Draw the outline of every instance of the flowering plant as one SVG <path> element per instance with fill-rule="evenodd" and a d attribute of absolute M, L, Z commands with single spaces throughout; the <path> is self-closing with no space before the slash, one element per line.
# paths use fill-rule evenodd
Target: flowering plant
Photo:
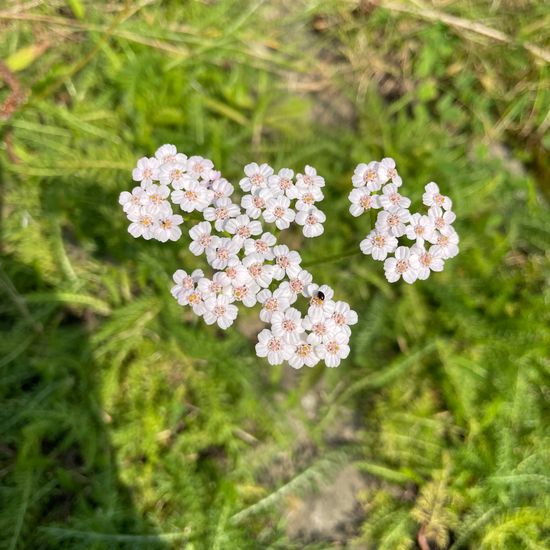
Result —
<path fill-rule="evenodd" d="M 260 319 L 271 326 L 259 332 L 256 353 L 274 365 L 287 361 L 293 368 L 312 367 L 323 360 L 328 367 L 337 367 L 349 353 L 350 325 L 357 323 L 357 315 L 344 301 L 333 301 L 334 293 L 330 286 L 313 284 L 312 275 L 301 266 L 302 260 L 299 253 L 278 242 L 274 233 L 264 230 L 264 223 L 273 224 L 278 231 L 288 229 L 293 222 L 301 226 L 305 237 L 312 238 L 323 234 L 326 216 L 316 205 L 323 197 L 324 178 L 310 165 L 295 177 L 292 169 L 282 168 L 276 175 L 270 165 L 253 163 L 246 165 L 239 186 L 244 193 L 239 204 L 233 201 L 235 188 L 215 169 L 211 160 L 198 156 L 189 157 L 177 151 L 174 145 L 167 144 L 160 147 L 152 158 L 140 158 L 132 174 L 133 180 L 139 183 L 131 192 L 121 192 L 119 201 L 130 222 L 128 230 L 135 238 L 178 241 L 182 235 L 183 217 L 173 211 L 174 204 L 187 214 L 198 212 L 202 219 L 189 230 L 189 250 L 196 256 L 204 255 L 209 266 L 215 271 L 209 279 L 200 268 L 188 272 L 180 268 L 173 275 L 174 285 L 170 291 L 181 306 L 188 306 L 208 324 L 216 324 L 224 330 L 230 327 L 238 316 L 238 302 L 249 308 L 260 304 Z M 293 306 L 301 296 L 310 300 L 306 315 Z"/>
<path fill-rule="evenodd" d="M 411 214 L 409 210 L 411 200 L 399 192 L 403 182 L 397 171 L 395 161 L 389 157 L 379 162 L 362 163 L 357 165 L 352 180 L 354 188 L 349 195 L 351 205 L 349 209 L 352 216 L 358 217 L 370 210 L 381 210 L 377 215 L 375 227 L 360 244 L 361 251 L 379 261 L 384 261 L 384 268 L 387 281 L 394 283 L 402 277 L 409 285 L 419 279 L 424 280 L 430 276 L 431 271 L 443 271 L 445 260 L 455 257 L 458 253 L 459 237 L 452 225 L 456 217 L 452 210 L 452 202 L 450 198 L 441 194 L 438 185 L 433 182 L 427 183 L 423 197 L 423 204 L 429 207 L 427 215 L 418 213 Z M 404 237 L 416 242 L 412 247 L 399 246 L 398 238 Z M 426 249 L 426 243 L 432 245 Z"/>

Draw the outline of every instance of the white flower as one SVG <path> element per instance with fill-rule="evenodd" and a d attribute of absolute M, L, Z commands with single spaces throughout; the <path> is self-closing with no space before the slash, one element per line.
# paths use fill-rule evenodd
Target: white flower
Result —
<path fill-rule="evenodd" d="M 171 197 L 174 203 L 179 204 L 181 209 L 186 212 L 191 212 L 195 210 L 200 212 L 205 210 L 211 203 L 213 198 L 213 192 L 207 189 L 197 181 L 193 180 L 186 184 L 186 188 L 173 191 Z"/>
<path fill-rule="evenodd" d="M 401 195 L 398 191 L 397 185 L 393 184 L 387 184 L 382 188 L 382 193 L 379 197 L 379 201 L 382 207 L 387 210 L 394 207 L 408 208 L 411 203 L 410 199 Z"/>
<path fill-rule="evenodd" d="M 194 270 L 191 274 L 187 274 L 187 272 L 179 268 L 173 275 L 173 280 L 175 284 L 171 289 L 171 293 L 174 298 L 177 299 L 180 305 L 188 305 L 188 296 L 195 288 L 197 282 L 204 277 L 203 271 L 199 269 Z"/>
<path fill-rule="evenodd" d="M 260 287 L 267 288 L 271 283 L 273 279 L 273 274 L 274 266 L 265 263 L 264 257 L 260 254 L 254 253 L 247 256 L 242 260 L 242 264 L 247 270 L 250 276 Z"/>
<path fill-rule="evenodd" d="M 163 215 L 158 219 L 154 233 L 154 237 L 161 242 L 166 242 L 169 240 L 176 241 L 181 237 L 182 233 L 181 229 L 179 227 L 183 222 L 182 216 L 170 213 L 169 215 Z"/>
<path fill-rule="evenodd" d="M 311 207 L 308 211 L 304 210 L 298 212 L 296 216 L 296 223 L 303 226 L 303 235 L 310 238 L 316 237 L 322 234 L 324 230 L 323 223 L 326 219 L 326 215 L 322 211 L 315 207 Z"/>
<path fill-rule="evenodd" d="M 234 190 L 233 185 L 224 178 L 219 178 L 212 182 L 210 187 L 214 194 L 214 199 L 218 200 L 224 197 L 229 197 L 233 194 Z"/>
<path fill-rule="evenodd" d="M 220 280 L 224 287 L 229 286 L 234 287 L 239 285 L 241 281 L 245 281 L 251 279 L 246 268 L 242 264 L 240 260 L 237 256 L 233 256 L 228 262 L 228 264 L 224 271 L 219 274 Z"/>
<path fill-rule="evenodd" d="M 302 324 L 305 329 L 311 333 L 310 335 L 312 343 L 319 344 L 331 338 L 337 328 L 333 319 L 325 314 L 321 308 L 315 308 L 304 317 Z"/>
<path fill-rule="evenodd" d="M 172 184 L 174 189 L 182 189 L 188 177 L 185 170 L 185 163 L 171 163 L 169 164 L 163 164 L 159 170 L 159 182 L 164 185 Z"/>
<path fill-rule="evenodd" d="M 331 315 L 332 320 L 338 328 L 344 331 L 347 335 L 349 337 L 351 333 L 351 328 L 350 330 L 349 325 L 355 325 L 358 321 L 358 317 L 356 312 L 350 308 L 349 304 L 343 301 L 336 301 L 335 304 L 334 310 Z"/>
<path fill-rule="evenodd" d="M 128 219 L 132 222 L 128 228 L 128 232 L 135 238 L 142 236 L 144 239 L 149 240 L 153 238 L 157 220 L 155 216 L 146 208 L 141 208 L 139 212 L 134 212 L 128 215 Z"/>
<path fill-rule="evenodd" d="M 349 210 L 352 216 L 357 217 L 363 214 L 367 210 L 380 208 L 379 197 L 378 195 L 371 195 L 371 192 L 365 187 L 361 187 L 352 190 L 348 197 L 351 203 Z"/>
<path fill-rule="evenodd" d="M 435 248 L 443 259 L 447 259 L 455 257 L 459 251 L 458 245 L 459 241 L 458 233 L 451 227 L 445 230 L 437 235 L 437 239 L 435 244 Z"/>
<path fill-rule="evenodd" d="M 431 271 L 443 272 L 444 264 L 441 253 L 437 246 L 431 246 L 428 251 L 422 246 L 416 243 L 411 249 L 410 262 L 411 266 L 416 270 L 418 279 L 425 280 L 429 277 Z"/>
<path fill-rule="evenodd" d="M 290 307 L 283 311 L 274 312 L 271 319 L 272 331 L 273 335 L 282 338 L 284 342 L 296 345 L 300 342 L 300 336 L 305 330 L 302 324 L 301 312 L 294 308 Z"/>
<path fill-rule="evenodd" d="M 418 244 L 422 244 L 426 240 L 430 241 L 432 237 L 434 229 L 433 223 L 428 216 L 415 213 L 410 218 L 406 230 L 406 237 L 412 240 L 416 240 Z"/>
<path fill-rule="evenodd" d="M 208 178 L 214 165 L 212 161 L 204 158 L 200 156 L 191 156 L 187 161 L 187 169 L 189 176 L 195 179 L 202 177 L 203 179 Z"/>
<path fill-rule="evenodd" d="M 288 228 L 291 222 L 295 220 L 296 214 L 290 207 L 290 200 L 285 196 L 279 196 L 277 197 L 271 198 L 267 201 L 266 208 L 263 213 L 264 220 L 270 223 L 275 223 L 276 227 L 281 230 Z"/>
<path fill-rule="evenodd" d="M 436 206 L 431 206 L 428 211 L 428 216 L 431 221 L 433 225 L 438 231 L 443 232 L 451 228 L 453 222 L 455 221 L 456 217 L 455 213 L 451 211 L 444 212 L 441 208 Z"/>
<path fill-rule="evenodd" d="M 244 195 L 241 200 L 241 207 L 245 209 L 246 213 L 250 218 L 255 219 L 259 218 L 266 206 L 268 200 L 273 197 L 273 193 L 272 189 L 262 188 L 254 191 L 252 194 Z"/>
<path fill-rule="evenodd" d="M 312 335 L 306 336 L 302 334 L 299 342 L 291 348 L 291 353 L 288 359 L 290 366 L 296 369 L 302 368 L 305 365 L 309 367 L 314 367 L 320 360 L 315 351 L 314 343 L 312 340 Z"/>
<path fill-rule="evenodd" d="M 307 187 L 302 183 L 297 184 L 293 193 L 292 192 L 293 197 L 298 199 L 295 205 L 295 208 L 300 211 L 309 209 L 317 202 L 323 200 L 324 196 L 320 188 L 312 186 Z"/>
<path fill-rule="evenodd" d="M 260 287 L 255 281 L 249 278 L 242 278 L 238 276 L 234 283 L 233 290 L 233 295 L 236 301 L 240 301 L 247 307 L 253 307 L 257 302 L 257 297 Z"/>
<path fill-rule="evenodd" d="M 264 322 L 269 323 L 271 321 L 273 313 L 284 311 L 290 307 L 291 301 L 291 294 L 288 288 L 277 288 L 272 292 L 268 289 L 264 289 L 259 292 L 257 296 L 257 300 L 263 306 L 260 312 L 260 319 Z"/>
<path fill-rule="evenodd" d="M 373 259 L 381 261 L 385 259 L 389 253 L 393 252 L 398 247 L 398 242 L 396 238 L 389 234 L 376 229 L 370 232 L 365 239 L 360 244 L 360 248 L 364 255 L 372 255 Z"/>
<path fill-rule="evenodd" d="M 146 188 L 144 193 L 141 196 L 142 205 L 148 208 L 150 213 L 155 216 L 166 215 L 172 211 L 170 203 L 166 199 L 170 192 L 169 188 L 164 185 L 151 184 Z"/>
<path fill-rule="evenodd" d="M 187 156 L 182 153 L 178 153 L 176 147 L 171 144 L 165 144 L 158 148 L 154 155 L 159 162 L 159 164 L 171 164 L 175 163 L 183 165 L 185 171 L 185 165 L 187 160 Z"/>
<path fill-rule="evenodd" d="M 389 282 L 396 282 L 402 277 L 407 283 L 412 284 L 417 278 L 417 271 L 413 266 L 410 260 L 411 254 L 411 249 L 404 246 L 399 246 L 395 252 L 395 257 L 386 259 L 384 263 L 384 268 L 386 277 Z"/>
<path fill-rule="evenodd" d="M 142 197 L 145 193 L 144 188 L 137 186 L 132 189 L 131 193 L 127 191 L 123 191 L 119 196 L 119 202 L 123 207 L 124 212 L 128 215 L 131 214 L 139 214 L 141 208 L 142 202 Z"/>
<path fill-rule="evenodd" d="M 234 239 L 239 241 L 240 243 L 244 244 L 245 240 L 252 236 L 259 235 L 262 231 L 262 224 L 258 221 L 251 221 L 247 215 L 238 215 L 237 217 L 229 219 L 225 222 L 224 230 L 230 234 L 234 235 Z"/>
<path fill-rule="evenodd" d="M 314 315 L 316 311 L 320 311 L 325 315 L 331 315 L 333 312 L 335 307 L 335 303 L 332 299 L 334 295 L 333 289 L 327 285 L 310 284 L 306 289 L 306 293 L 310 298 L 310 305 L 308 311 L 308 315 Z"/>
<path fill-rule="evenodd" d="M 380 163 L 378 169 L 378 176 L 381 183 L 383 184 L 390 180 L 398 187 L 402 185 L 402 178 L 398 174 L 396 168 L 396 164 L 394 159 L 388 157 L 383 159 Z"/>
<path fill-rule="evenodd" d="M 158 179 L 158 160 L 155 158 L 151 158 L 143 157 L 138 160 L 136 168 L 134 168 L 132 172 L 132 176 L 133 180 L 141 182 L 141 187 L 146 187 L 150 185 L 152 181 Z"/>
<path fill-rule="evenodd" d="M 190 229 L 189 234 L 192 241 L 189 245 L 190 251 L 196 256 L 203 254 L 206 248 L 209 247 L 212 242 L 213 237 L 211 234 L 212 228 L 210 223 L 204 220 Z"/>
<path fill-rule="evenodd" d="M 255 347 L 256 353 L 258 357 L 267 357 L 268 362 L 272 365 L 278 365 L 289 358 L 292 352 L 292 347 L 281 338 L 274 335 L 270 329 L 263 329 L 258 336 L 258 342 Z"/>
<path fill-rule="evenodd" d="M 214 297 L 214 298 L 222 294 L 226 295 L 232 302 L 233 296 L 232 288 L 224 282 L 223 272 L 215 272 L 211 280 L 203 276 L 197 283 L 197 287 L 206 303 L 209 298 Z"/>
<path fill-rule="evenodd" d="M 200 292 L 196 289 L 188 294 L 186 299 L 188 304 L 192 307 L 194 313 L 199 316 L 203 315 L 206 309 L 204 301 Z"/>
<path fill-rule="evenodd" d="M 301 269 L 299 266 L 302 260 L 300 254 L 295 251 L 290 251 L 288 246 L 284 245 L 278 245 L 273 248 L 273 252 L 275 261 L 273 276 L 275 279 L 280 280 L 284 278 L 287 273 L 290 276 L 298 273 Z"/>
<path fill-rule="evenodd" d="M 379 232 L 388 234 L 396 237 L 400 237 L 406 233 L 406 223 L 409 221 L 410 215 L 409 211 L 398 206 L 392 206 L 387 210 L 382 211 L 378 214 L 375 226 Z"/>
<path fill-rule="evenodd" d="M 208 263 L 215 269 L 224 269 L 232 258 L 236 258 L 240 248 L 238 243 L 229 238 L 221 238 L 215 237 L 206 249 L 207 259 Z"/>
<path fill-rule="evenodd" d="M 324 342 L 316 346 L 315 347 L 315 351 L 318 356 L 325 361 L 326 366 L 330 368 L 338 367 L 342 359 L 347 358 L 350 352 L 347 335 L 342 331 L 337 331 L 328 339 Z"/>
<path fill-rule="evenodd" d="M 273 175 L 269 176 L 268 181 L 269 188 L 273 190 L 275 194 L 285 194 L 289 198 L 294 198 L 293 195 L 294 185 L 293 181 L 294 173 L 292 169 L 286 168 L 282 168 L 277 175 Z"/>
<path fill-rule="evenodd" d="M 325 298 L 332 299 L 334 295 L 334 290 L 330 286 L 326 285 L 319 285 L 315 283 L 307 284 L 305 291 L 304 296 L 308 297 L 311 299 L 317 299 L 324 300 Z"/>
<path fill-rule="evenodd" d="M 205 182 L 211 185 L 214 182 L 220 179 L 221 179 L 221 172 L 214 169 L 212 169 L 207 173 L 203 174 L 202 178 L 204 182 Z"/>
<path fill-rule="evenodd" d="M 266 163 L 259 165 L 254 162 L 245 166 L 244 170 L 246 177 L 240 180 L 239 184 L 242 190 L 246 192 L 253 192 L 258 189 L 267 187 L 268 183 L 268 179 L 273 173 L 273 169 Z"/>
<path fill-rule="evenodd" d="M 272 248 L 275 244 L 276 240 L 275 236 L 268 232 L 264 232 L 260 239 L 247 239 L 244 244 L 245 255 L 256 253 L 261 254 L 267 261 L 273 260 L 274 256 Z"/>
<path fill-rule="evenodd" d="M 302 294 L 303 296 L 307 296 L 306 289 L 312 282 L 312 274 L 303 269 L 289 278 L 289 280 L 282 283 L 279 288 L 287 289 L 290 291 L 291 303 L 295 302 L 299 294 Z"/>
<path fill-rule="evenodd" d="M 319 176 L 315 168 L 308 165 L 306 165 L 304 170 L 305 174 L 297 174 L 296 178 L 297 182 L 297 186 L 304 187 L 311 189 L 323 187 L 325 185 L 325 181 L 323 177 Z"/>
<path fill-rule="evenodd" d="M 354 187 L 362 187 L 366 185 L 369 190 L 374 192 L 380 189 L 381 185 L 378 175 L 379 162 L 372 161 L 368 164 L 362 163 L 358 164 L 355 169 L 352 181 Z"/>
<path fill-rule="evenodd" d="M 434 182 L 429 182 L 425 187 L 425 192 L 422 197 L 424 205 L 430 206 L 441 207 L 446 210 L 450 210 L 452 207 L 452 202 L 450 198 L 441 194 L 438 185 Z"/>
<path fill-rule="evenodd" d="M 230 198 L 224 197 L 215 201 L 214 206 L 205 208 L 203 212 L 204 218 L 209 221 L 215 221 L 215 227 L 217 231 L 223 231 L 224 226 L 227 219 L 238 216 L 240 211 L 239 206 L 231 202 Z"/>
<path fill-rule="evenodd" d="M 225 330 L 232 325 L 238 314 L 238 309 L 235 305 L 231 304 L 228 296 L 222 295 L 218 295 L 220 296 L 208 298 L 205 302 L 205 310 L 203 317 L 204 321 L 209 325 L 217 323 L 220 328 Z"/>

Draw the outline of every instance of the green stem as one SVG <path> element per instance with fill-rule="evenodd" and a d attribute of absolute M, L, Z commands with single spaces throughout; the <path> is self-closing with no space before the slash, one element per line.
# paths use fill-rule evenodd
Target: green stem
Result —
<path fill-rule="evenodd" d="M 302 264 L 303 269 L 304 268 L 321 264 L 339 261 L 343 259 L 358 255 L 362 253 L 359 247 L 358 246 L 354 247 L 354 248 L 339 254 L 309 261 Z"/>

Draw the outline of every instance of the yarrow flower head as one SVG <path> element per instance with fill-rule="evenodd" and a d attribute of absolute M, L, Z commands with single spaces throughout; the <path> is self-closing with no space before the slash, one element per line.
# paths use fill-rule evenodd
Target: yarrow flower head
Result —
<path fill-rule="evenodd" d="M 142 237 L 147 240 L 154 239 L 162 242 L 179 240 L 182 234 L 180 226 L 183 222 L 183 217 L 173 211 L 173 204 L 188 214 L 195 211 L 201 212 L 210 205 L 215 198 L 215 193 L 210 188 L 213 163 L 209 160 L 202 157 L 188 157 L 182 153 L 178 153 L 174 145 L 166 144 L 157 149 L 154 157 L 141 157 L 132 172 L 132 179 L 141 184 L 134 188 L 131 193 L 125 192 L 120 193 L 119 201 L 130 222 L 128 230 L 135 238 Z"/>
<path fill-rule="evenodd" d="M 232 298 L 226 295 L 210 296 L 205 302 L 205 311 L 203 315 L 204 321 L 208 324 L 212 324 L 216 323 L 220 328 L 225 330 L 231 326 L 238 315 L 238 308 L 232 304 Z"/>
<path fill-rule="evenodd" d="M 284 168 L 279 171 L 277 175 L 271 175 L 268 180 L 269 186 L 274 192 L 275 194 L 279 194 L 283 193 L 289 198 L 295 198 L 294 194 L 295 186 L 293 181 L 294 175 L 294 171 L 288 168 Z"/>
<path fill-rule="evenodd" d="M 176 298 L 181 305 L 188 303 L 188 297 L 195 289 L 197 282 L 204 277 L 203 271 L 199 269 L 195 270 L 190 274 L 187 274 L 184 270 L 178 269 L 173 275 L 173 280 L 175 284 L 171 289 L 171 293 L 174 298 Z"/>
<path fill-rule="evenodd" d="M 222 231 L 227 221 L 239 215 L 240 211 L 239 206 L 233 203 L 229 197 L 223 197 L 214 201 L 214 205 L 204 209 L 204 218 L 209 221 L 213 221 L 217 231 Z"/>
<path fill-rule="evenodd" d="M 189 230 L 189 235 L 192 240 L 189 246 L 190 251 L 196 256 L 199 256 L 204 253 L 206 249 L 210 247 L 213 241 L 214 237 L 211 233 L 212 231 L 212 226 L 207 220 L 196 225 Z"/>
<path fill-rule="evenodd" d="M 256 353 L 273 365 L 287 361 L 293 368 L 312 367 L 324 360 L 327 366 L 334 367 L 349 353 L 348 341 L 357 316 L 346 303 L 333 301 L 334 290 L 325 285 L 314 285 L 312 274 L 301 268 L 302 259 L 298 252 L 278 243 L 275 235 L 264 227 L 264 223 L 272 224 L 278 230 L 287 229 L 294 222 L 301 227 L 305 237 L 314 237 L 323 233 L 326 216 L 316 205 L 323 199 L 324 178 L 310 165 L 295 177 L 293 169 L 283 168 L 276 173 L 268 164 L 250 163 L 244 167 L 245 176 L 238 184 L 246 194 L 239 200 L 234 197 L 235 187 L 216 170 L 211 160 L 197 155 L 188 157 L 178 151 L 174 145 L 168 144 L 160 147 L 151 158 L 141 157 L 132 173 L 132 179 L 140 184 L 129 192 L 122 192 L 118 200 L 130 222 L 128 231 L 137 238 L 177 241 L 182 235 L 183 216 L 173 211 L 177 208 L 192 219 L 203 218 L 189 226 L 189 250 L 196 257 L 204 257 L 214 273 L 208 278 L 200 268 L 190 272 L 178 268 L 174 274 L 171 292 L 180 305 L 189 307 L 208 324 L 226 331 L 238 318 L 239 306 L 250 307 L 260 304 L 259 318 L 270 327 L 259 332 Z M 452 236 L 434 245 L 430 252 L 434 258 L 443 256 L 442 247 L 452 254 Z M 295 306 L 300 297 L 304 300 L 304 314 Z M 372 198 L 373 204 L 378 207 L 377 199 Z"/>
<path fill-rule="evenodd" d="M 176 147 L 171 144 L 165 144 L 158 148 L 155 153 L 155 157 L 158 161 L 161 167 L 166 166 L 181 165 L 185 169 L 186 164 L 187 160 L 187 156 L 182 153 L 178 153 Z"/>
<path fill-rule="evenodd" d="M 143 201 L 142 197 L 145 193 L 145 189 L 141 186 L 133 187 L 132 192 L 124 191 L 120 193 L 119 200 L 119 204 L 123 206 L 123 211 L 128 215 L 139 214 Z"/>
<path fill-rule="evenodd" d="M 326 215 L 319 209 L 313 206 L 309 210 L 300 210 L 296 216 L 296 224 L 303 226 L 303 234 L 307 237 L 316 237 L 320 235 L 324 232 L 324 228 L 323 224 L 326 220 Z"/>
<path fill-rule="evenodd" d="M 251 237 L 262 233 L 262 224 L 258 221 L 251 221 L 247 215 L 240 214 L 234 218 L 230 218 L 225 224 L 224 229 L 229 233 L 235 237 L 232 238 L 242 244 Z"/>
<path fill-rule="evenodd" d="M 357 166 L 352 179 L 353 189 L 349 195 L 351 215 L 358 217 L 371 209 L 381 209 L 376 218 L 375 228 L 360 242 L 360 249 L 366 255 L 371 255 L 375 260 L 384 261 L 384 270 L 388 282 L 395 282 L 402 278 L 408 283 L 429 278 L 432 271 L 443 271 L 444 261 L 457 255 L 459 238 L 452 225 L 457 217 L 451 210 L 452 204 L 451 198 L 441 194 L 438 184 L 433 182 L 427 183 L 423 197 L 423 204 L 429 207 L 427 214 L 408 212 L 412 201 L 401 193 L 402 180 L 397 171 L 395 160 L 385 157 L 381 162 L 362 163 Z M 398 239 L 404 237 L 415 242 L 411 247 L 399 246 Z M 426 243 L 433 245 L 426 249 Z M 380 194 L 372 194 L 380 189 Z"/>
<path fill-rule="evenodd" d="M 172 201 L 176 204 L 178 204 L 183 211 L 189 213 L 195 211 L 201 212 L 212 203 L 213 197 L 213 192 L 202 185 L 196 180 L 191 180 L 185 184 L 184 188 L 173 191 L 171 195 Z"/>
<path fill-rule="evenodd" d="M 381 186 L 381 182 L 379 176 L 379 163 L 374 161 L 367 164 L 363 163 L 358 164 L 355 169 L 352 181 L 354 187 L 366 187 L 369 191 L 374 192 L 379 190 Z"/>
<path fill-rule="evenodd" d="M 396 168 L 396 164 L 394 159 L 388 157 L 383 159 L 378 165 L 378 178 L 381 184 L 384 184 L 390 180 L 391 180 L 394 185 L 398 187 L 402 185 L 402 179 L 399 175 Z"/>
<path fill-rule="evenodd" d="M 246 177 L 240 180 L 239 184 L 242 190 L 247 192 L 259 190 L 261 188 L 266 188 L 268 184 L 269 179 L 273 174 L 273 169 L 266 163 L 259 165 L 254 162 L 245 166 L 244 170 Z"/>
<path fill-rule="evenodd" d="M 267 201 L 265 210 L 263 213 L 264 220 L 270 223 L 275 223 L 276 227 L 281 230 L 286 229 L 290 226 L 290 223 L 294 221 L 296 214 L 294 210 L 290 206 L 290 199 L 283 195 L 279 195 L 279 196 L 271 198 Z"/>
<path fill-rule="evenodd" d="M 212 161 L 204 158 L 200 156 L 193 156 L 188 159 L 187 164 L 187 170 L 190 177 L 207 181 L 209 180 L 214 165 Z"/>
<path fill-rule="evenodd" d="M 244 243 L 245 255 L 256 253 L 261 254 L 264 258 L 264 259 L 269 261 L 274 259 L 274 255 L 273 248 L 276 243 L 276 239 L 274 235 L 268 232 L 262 234 L 260 238 L 255 239 L 251 238 L 246 240 Z"/>
<path fill-rule="evenodd" d="M 295 251 L 290 251 L 289 247 L 285 245 L 278 245 L 273 248 L 273 253 L 275 261 L 273 277 L 278 280 L 282 279 L 287 275 L 297 274 L 300 270 L 299 266 L 302 260 L 300 254 Z"/>
<path fill-rule="evenodd" d="M 315 351 L 320 358 L 324 359 L 326 365 L 330 368 L 338 367 L 342 359 L 347 358 L 350 352 L 350 348 L 348 344 L 348 337 L 344 331 L 335 331 L 325 341 L 315 347 Z"/>
<path fill-rule="evenodd" d="M 158 159 L 144 157 L 138 160 L 137 165 L 132 172 L 132 176 L 133 180 L 140 183 L 144 188 L 152 184 L 153 181 L 158 179 L 159 165 Z"/>
<path fill-rule="evenodd" d="M 370 232 L 363 241 L 360 242 L 360 248 L 364 255 L 372 255 L 373 259 L 381 261 L 386 259 L 387 255 L 395 251 L 397 247 L 398 243 L 397 239 L 390 234 L 378 229 L 376 229 Z"/>
<path fill-rule="evenodd" d="M 266 289 L 261 290 L 258 294 L 258 302 L 263 305 L 260 314 L 260 318 L 263 322 L 270 323 L 274 313 L 286 311 L 290 306 L 291 302 L 290 292 L 287 289 L 279 287 L 273 291 Z"/>
<path fill-rule="evenodd" d="M 380 208 L 380 204 L 379 195 L 374 194 L 374 196 L 366 186 L 364 187 L 356 188 L 351 191 L 348 197 L 351 203 L 349 210 L 352 216 L 357 217 L 362 215 L 366 211 Z"/>

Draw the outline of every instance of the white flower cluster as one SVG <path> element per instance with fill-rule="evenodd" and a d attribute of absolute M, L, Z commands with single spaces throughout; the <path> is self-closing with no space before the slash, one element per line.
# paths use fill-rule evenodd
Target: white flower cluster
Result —
<path fill-rule="evenodd" d="M 356 167 L 352 180 L 354 188 L 349 195 L 351 214 L 356 217 L 371 209 L 379 210 L 374 228 L 360 244 L 361 252 L 383 262 L 386 277 L 389 282 L 395 282 L 402 278 L 408 283 L 427 279 L 432 271 L 443 271 L 444 261 L 454 257 L 459 253 L 459 237 L 452 225 L 456 217 L 452 210 L 452 202 L 450 198 L 441 194 L 438 185 L 433 182 L 426 185 L 422 203 L 429 207 L 427 215 L 409 212 L 411 200 L 399 192 L 402 180 L 397 171 L 395 161 L 390 158 L 385 158 L 380 162 L 361 163 Z M 398 240 L 402 236 L 416 242 L 411 247 L 399 245 Z"/>
<path fill-rule="evenodd" d="M 304 366 L 313 367 L 322 359 L 328 367 L 336 367 L 349 355 L 350 349 L 348 344 L 351 333 L 350 325 L 357 323 L 357 315 L 346 302 L 332 300 L 333 290 L 326 285 L 320 286 L 310 283 L 302 293 L 310 298 L 307 314 L 303 317 L 297 309 L 288 306 L 297 298 L 293 285 L 303 285 L 299 278 L 293 278 L 284 283 L 272 294 L 268 290 L 262 298 L 264 319 L 270 317 L 271 329 L 264 329 L 258 336 L 256 352 L 259 357 L 266 357 L 270 364 L 278 364 L 287 360 L 291 366 L 297 369 Z M 274 304 L 284 302 L 284 307 L 278 307 L 276 311 L 271 310 Z"/>
<path fill-rule="evenodd" d="M 324 230 L 323 224 L 326 219 L 325 214 L 314 205 L 324 198 L 321 188 L 325 185 L 324 178 L 318 175 L 316 169 L 306 165 L 304 174 L 297 174 L 294 183 L 294 171 L 288 168 L 283 168 L 275 176 L 273 168 L 266 164 L 251 163 L 244 167 L 245 176 L 240 182 L 240 187 L 246 192 L 241 201 L 241 205 L 251 219 L 257 219 L 261 216 L 266 222 L 275 224 L 279 230 L 288 228 L 291 222 L 295 221 L 298 225 L 303 226 L 303 234 L 307 237 L 316 237 L 322 234 Z M 291 205 L 292 199 L 296 201 L 293 209 Z"/>
<path fill-rule="evenodd" d="M 284 244 L 278 244 L 275 236 L 263 228 L 260 218 L 284 231 L 293 222 L 302 226 L 305 237 L 322 235 L 325 216 L 315 205 L 323 196 L 324 179 L 312 167 L 306 166 L 303 174 L 297 174 L 295 182 L 293 170 L 284 167 L 275 175 L 273 169 L 266 164 L 248 164 L 244 170 L 246 176 L 239 183 L 245 193 L 239 205 L 231 200 L 234 187 L 215 170 L 210 160 L 182 155 L 171 145 L 163 145 L 153 157 L 140 159 L 132 177 L 142 184 L 130 193 L 122 193 L 119 200 L 132 223 L 129 230 L 134 237 L 158 238 L 160 220 L 172 213 L 168 196 L 186 212 L 199 211 L 205 219 L 191 228 L 189 250 L 196 256 L 204 255 L 215 272 L 209 279 L 200 268 L 193 271 L 176 270 L 171 294 L 181 305 L 188 306 L 208 324 L 216 324 L 222 329 L 228 329 L 238 316 L 238 302 L 249 308 L 261 304 L 260 319 L 271 327 L 260 332 L 256 348 L 257 356 L 266 358 L 273 365 L 288 361 L 293 368 L 312 367 L 323 360 L 328 367 L 336 367 L 349 353 L 350 325 L 357 323 L 357 315 L 345 302 L 333 300 L 333 289 L 313 284 L 312 275 L 301 267 L 301 255 Z M 293 306 L 301 295 L 309 299 L 309 308 L 305 316 Z M 154 210 L 148 197 L 153 194 L 157 196 Z M 141 219 L 149 215 L 150 221 L 144 224 Z M 177 241 L 182 232 L 172 233 Z M 293 209 L 290 200 L 296 201 Z"/>
<path fill-rule="evenodd" d="M 181 237 L 182 233 L 179 227 L 183 222 L 182 216 L 173 213 L 171 204 L 168 199 L 170 197 L 173 203 L 178 204 L 184 212 L 202 211 L 211 204 L 218 192 L 224 193 L 228 185 L 230 188 L 229 195 L 233 190 L 226 180 L 221 179 L 219 172 L 214 171 L 212 161 L 196 156 L 188 158 L 183 153 L 178 153 L 174 145 L 166 144 L 157 149 L 154 157 L 139 159 L 132 173 L 133 180 L 141 183 L 130 192 L 121 192 L 119 202 L 131 223 L 128 230 L 132 236 L 158 240 L 164 242 L 169 240 L 176 241 Z"/>
<path fill-rule="evenodd" d="M 296 251 L 291 251 L 284 244 L 266 248 L 265 253 L 252 252 L 241 259 L 237 257 L 238 251 L 233 253 L 224 270 L 215 272 L 211 279 L 205 277 L 201 269 L 188 274 L 182 270 L 176 271 L 171 292 L 181 305 L 190 305 L 196 315 L 202 316 L 207 325 L 217 323 L 223 330 L 231 326 L 238 315 L 237 303 L 241 302 L 246 308 L 261 304 L 260 319 L 264 322 L 270 324 L 270 328 L 260 331 L 255 349 L 258 356 L 267 358 L 270 364 L 277 365 L 287 361 L 293 368 L 313 367 L 323 359 L 327 367 L 337 367 L 349 354 L 350 325 L 357 323 L 357 315 L 346 302 L 333 300 L 333 290 L 326 285 L 320 287 L 312 283 L 312 275 L 299 266 L 301 259 Z M 309 297 L 309 307 L 305 316 L 293 306 L 300 296 Z M 271 281 L 284 278 L 288 279 L 270 289 Z M 265 233 L 254 242 L 264 242 L 269 233 Z M 271 256 L 275 262 L 270 264 L 265 261 Z M 221 239 L 213 235 L 211 239 Z M 211 245 L 217 249 L 215 242 Z M 201 222 L 200 226 L 209 222 Z"/>

